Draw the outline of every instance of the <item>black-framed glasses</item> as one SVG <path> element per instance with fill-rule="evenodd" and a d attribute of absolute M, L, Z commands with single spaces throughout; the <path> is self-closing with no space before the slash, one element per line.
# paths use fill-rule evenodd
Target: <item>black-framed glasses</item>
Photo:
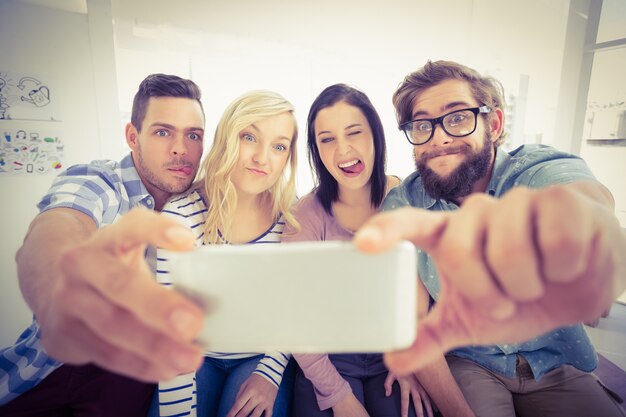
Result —
<path fill-rule="evenodd" d="M 414 145 L 421 145 L 426 143 L 431 140 L 434 135 L 435 126 L 439 124 L 448 135 L 455 137 L 462 137 L 470 135 L 475 131 L 477 124 L 477 115 L 480 113 L 487 113 L 491 112 L 491 108 L 485 105 L 480 107 L 468 108 L 454 111 L 433 119 L 418 119 L 409 121 L 401 124 L 398 128 L 403 131 L 408 141 Z"/>

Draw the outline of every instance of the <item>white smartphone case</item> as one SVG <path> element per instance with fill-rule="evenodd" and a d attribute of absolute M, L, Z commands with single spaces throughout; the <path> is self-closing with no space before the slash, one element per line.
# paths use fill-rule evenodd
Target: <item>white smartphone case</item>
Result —
<path fill-rule="evenodd" d="M 415 247 L 410 242 L 402 242 L 389 251 L 373 255 L 359 252 L 351 242 L 323 241 L 274 244 L 204 246 L 192 252 L 172 254 L 170 269 L 170 275 L 175 288 L 193 299 L 205 308 L 207 313 L 200 340 L 209 351 L 230 352 L 266 352 L 275 350 L 294 353 L 321 352 L 378 352 L 402 349 L 411 345 L 416 336 L 417 306 L 417 275 Z"/>

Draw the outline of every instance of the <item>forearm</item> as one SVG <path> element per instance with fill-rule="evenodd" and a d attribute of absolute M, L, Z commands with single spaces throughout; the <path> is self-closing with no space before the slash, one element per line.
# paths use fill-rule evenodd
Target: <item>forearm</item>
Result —
<path fill-rule="evenodd" d="M 293 354 L 305 376 L 313 384 L 316 397 L 320 410 L 324 410 L 333 407 L 343 400 L 351 391 L 350 385 L 339 373 L 326 354 Z"/>
<path fill-rule="evenodd" d="M 427 392 L 430 398 L 445 417 L 452 416 L 474 416 L 470 408 L 450 371 L 445 359 L 442 355 L 441 357 L 416 373 L 417 378 Z"/>
<path fill-rule="evenodd" d="M 22 245 L 16 254 L 16 259 L 19 283 L 21 291 L 25 300 L 36 316 L 43 314 L 47 309 L 51 293 L 56 282 L 55 278 L 60 275 L 60 260 L 65 250 L 70 246 L 86 239 L 96 230 L 96 226 L 92 219 L 84 214 L 72 209 L 55 209 L 39 214 L 32 222 Z"/>

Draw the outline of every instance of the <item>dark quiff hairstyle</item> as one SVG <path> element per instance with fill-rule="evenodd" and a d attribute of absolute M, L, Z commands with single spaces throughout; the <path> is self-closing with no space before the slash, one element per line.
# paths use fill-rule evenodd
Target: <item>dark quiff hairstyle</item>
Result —
<path fill-rule="evenodd" d="M 371 207 L 379 207 L 385 195 L 386 179 L 385 171 L 386 157 L 386 147 L 383 127 L 379 116 L 368 97 L 362 92 L 353 87 L 343 84 L 335 84 L 324 89 L 312 103 L 307 120 L 307 144 L 310 166 L 314 175 L 316 184 L 316 196 L 327 213 L 331 214 L 331 204 L 338 199 L 338 183 L 323 164 L 316 141 L 315 128 L 315 120 L 320 110 L 330 107 L 339 102 L 344 102 L 361 110 L 367 120 L 373 136 L 375 154 L 372 174 L 370 179 L 371 189 Z"/>
<path fill-rule="evenodd" d="M 200 105 L 204 118 L 204 112 L 201 101 L 201 93 L 199 88 L 193 81 L 172 75 L 158 73 L 149 75 L 142 81 L 134 98 L 131 116 L 131 122 L 136 129 L 140 132 L 142 127 L 142 123 L 146 115 L 149 99 L 152 97 L 171 97 L 186 98 L 196 100 Z"/>
<path fill-rule="evenodd" d="M 503 118 L 506 104 L 502 84 L 491 76 L 483 76 L 475 70 L 455 62 L 442 60 L 433 62 L 429 60 L 422 68 L 407 75 L 398 87 L 393 96 L 393 104 L 395 108 L 397 120 L 399 125 L 411 120 L 415 100 L 423 91 L 444 81 L 454 79 L 468 82 L 471 91 L 476 101 L 481 105 L 486 105 L 493 109 L 500 108 L 503 112 Z M 492 139 L 495 147 L 501 146 L 507 134 L 503 131 L 499 138 Z M 484 116 L 490 117 L 491 113 Z"/>

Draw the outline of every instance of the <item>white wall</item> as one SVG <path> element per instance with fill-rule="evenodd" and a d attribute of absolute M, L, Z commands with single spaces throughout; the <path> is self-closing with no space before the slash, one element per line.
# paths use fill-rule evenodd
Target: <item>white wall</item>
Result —
<path fill-rule="evenodd" d="M 5 120 L 0 121 L 0 130 L 23 128 L 43 129 L 52 128 L 59 132 L 65 145 L 65 166 L 102 157 L 100 142 L 92 56 L 91 39 L 89 34 L 88 19 L 85 15 L 3 0 L 0 4 L 0 70 L 15 73 L 37 73 L 55 80 L 60 108 L 61 122 Z M 0 193 L 2 200 L 0 226 L 3 236 L 0 242 L 0 348 L 12 343 L 21 332 L 30 322 L 31 316 L 19 293 L 14 257 L 32 219 L 37 213 L 36 204 L 52 182 L 53 175 L 20 175 L 0 174 Z M 116 91 L 116 85 L 105 86 L 110 91 Z"/>
<path fill-rule="evenodd" d="M 191 1 L 183 8 L 168 2 L 112 0 L 120 94 L 120 107 L 129 111 L 133 88 L 147 72 L 168 71 L 193 77 L 202 87 L 207 116 L 208 148 L 214 128 L 225 106 L 240 93 L 253 88 L 275 89 L 293 102 L 296 107 L 300 131 L 304 133 L 306 116 L 311 102 L 321 90 L 332 83 L 343 82 L 361 88 L 370 98 L 381 116 L 387 137 L 389 172 L 404 177 L 413 171 L 411 148 L 398 130 L 391 101 L 392 93 L 404 76 L 425 63 L 427 59 L 450 59 L 462 62 L 495 76 L 501 80 L 508 95 L 518 93 L 521 78 L 529 79 L 524 120 L 515 121 L 524 131 L 518 137 L 541 135 L 543 143 L 552 143 L 568 7 L 568 3 L 538 0 L 521 3 L 486 0 L 447 0 L 437 1 L 387 0 L 384 5 L 353 0 L 336 1 L 322 0 L 314 2 L 275 0 L 260 2 L 245 0 L 236 2 L 216 1 Z M 310 190 L 312 182 L 304 151 L 305 136 L 301 135 L 298 149 L 302 156 L 298 174 L 298 187 L 301 194 Z"/>
<path fill-rule="evenodd" d="M 588 110 L 586 115 L 580 154 L 587 162 L 599 180 L 605 184 L 613 193 L 616 203 L 616 213 L 622 225 L 626 229 L 626 187 L 624 181 L 626 177 L 626 146 L 605 146 L 588 142 L 586 138 L 599 139 L 615 139 L 619 137 L 618 128 L 618 116 L 626 111 L 626 84 L 623 79 L 626 68 L 626 48 L 598 52 L 594 54 L 588 97 Z M 621 7 L 622 21 L 626 21 L 626 2 Z M 619 15 L 619 10 L 615 8 L 614 12 Z M 626 37 L 626 29 L 621 32 Z M 597 123 L 601 119 L 606 123 Z M 626 300 L 626 292 L 623 299 Z"/>

